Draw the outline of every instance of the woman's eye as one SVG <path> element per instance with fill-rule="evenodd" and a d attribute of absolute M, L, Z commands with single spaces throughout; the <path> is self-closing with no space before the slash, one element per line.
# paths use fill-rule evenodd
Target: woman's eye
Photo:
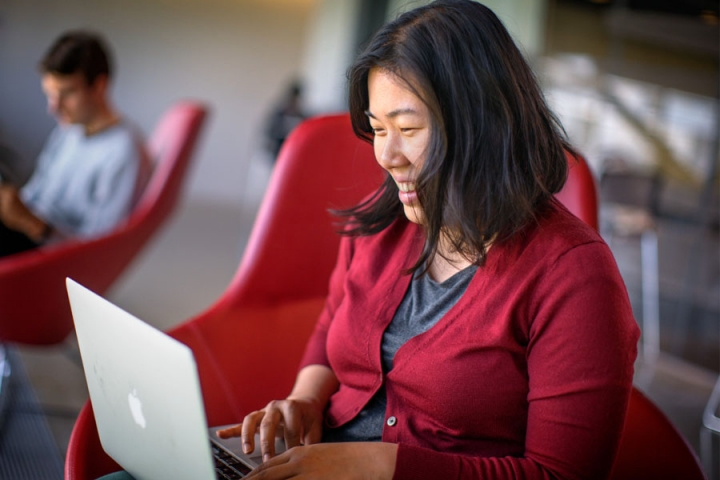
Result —
<path fill-rule="evenodd" d="M 384 129 L 380 128 L 375 128 L 371 127 L 373 134 L 378 135 L 380 135 L 384 133 Z"/>

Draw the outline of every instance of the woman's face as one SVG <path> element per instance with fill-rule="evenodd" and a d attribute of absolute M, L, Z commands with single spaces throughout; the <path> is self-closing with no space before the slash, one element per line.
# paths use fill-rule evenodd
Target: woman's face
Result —
<path fill-rule="evenodd" d="M 431 118 L 429 109 L 421 99 L 407 87 L 403 80 L 385 70 L 375 68 L 370 71 L 368 79 L 369 101 L 368 115 L 370 124 L 374 131 L 374 152 L 379 165 L 389 172 L 399 189 L 399 198 L 403 205 L 406 217 L 413 223 L 423 224 L 423 214 L 415 189 L 415 179 L 426 157 L 431 135 Z"/>

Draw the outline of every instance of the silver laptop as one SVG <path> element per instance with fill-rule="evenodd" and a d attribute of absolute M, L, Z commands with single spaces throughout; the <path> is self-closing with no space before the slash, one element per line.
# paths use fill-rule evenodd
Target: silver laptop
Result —
<path fill-rule="evenodd" d="M 249 456 L 242 453 L 240 438 L 220 440 L 213 434 L 219 427 L 208 429 L 195 359 L 188 347 L 135 317 L 68 278 L 66 282 L 88 388 L 102 446 L 108 455 L 138 480 L 180 479 L 197 480 L 224 478 L 241 478 L 261 462 L 259 448 Z M 277 439 L 276 452 L 284 451 L 283 440 Z"/>

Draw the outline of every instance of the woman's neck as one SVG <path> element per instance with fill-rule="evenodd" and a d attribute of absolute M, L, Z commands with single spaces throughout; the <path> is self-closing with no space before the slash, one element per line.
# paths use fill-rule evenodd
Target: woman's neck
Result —
<path fill-rule="evenodd" d="M 428 275 L 436 282 L 441 283 L 472 264 L 468 259 L 454 249 L 445 235 L 443 235 L 440 240 L 437 253 L 433 258 L 428 269 Z"/>
<path fill-rule="evenodd" d="M 438 254 L 436 254 L 431 263 L 428 269 L 428 274 L 435 282 L 442 283 L 460 271 L 471 265 L 472 263 L 463 258 L 457 261 L 453 260 L 452 262 Z"/>
<path fill-rule="evenodd" d="M 468 258 L 457 250 L 448 236 L 447 232 L 443 232 L 440 237 L 437 253 L 433 258 L 428 269 L 428 273 L 432 279 L 439 283 L 443 282 L 457 273 L 473 264 L 473 260 Z M 486 244 L 485 253 L 487 254 L 493 244 L 495 236 Z"/>

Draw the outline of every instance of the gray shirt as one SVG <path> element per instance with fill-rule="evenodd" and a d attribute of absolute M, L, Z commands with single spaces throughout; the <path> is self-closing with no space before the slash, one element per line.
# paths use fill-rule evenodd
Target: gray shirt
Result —
<path fill-rule="evenodd" d="M 139 136 L 126 121 L 120 122 L 100 132 L 87 136 L 80 125 L 59 126 L 54 129 L 40 155 L 36 169 L 29 181 L 21 190 L 21 198 L 33 213 L 51 225 L 62 234 L 84 238 L 98 236 L 109 231 L 128 215 L 138 194 L 149 176 L 149 161 L 143 152 Z"/>

